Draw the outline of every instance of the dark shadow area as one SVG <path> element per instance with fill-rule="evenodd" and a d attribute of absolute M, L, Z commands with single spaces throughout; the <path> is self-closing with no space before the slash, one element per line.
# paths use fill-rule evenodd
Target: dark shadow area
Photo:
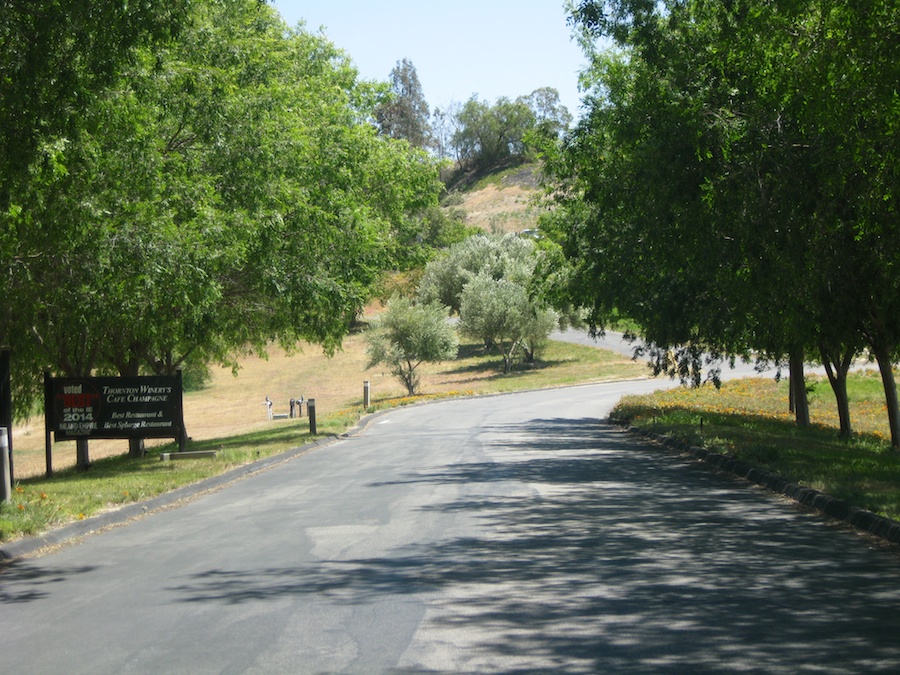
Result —
<path fill-rule="evenodd" d="M 374 557 L 244 570 L 224 566 L 180 578 L 172 587 L 184 602 L 238 604 L 294 597 L 326 598 L 339 605 L 364 606 L 387 596 L 434 596 L 432 624 L 451 640 L 458 631 L 475 641 L 469 652 L 556 664 L 554 671 L 571 673 L 828 672 L 896 672 L 900 658 L 900 564 L 894 556 L 867 548 L 863 542 L 740 482 L 641 443 L 596 419 L 548 419 L 486 428 L 481 436 L 489 461 L 451 464 L 434 471 L 410 471 L 391 483 L 370 483 L 372 491 L 396 486 L 463 487 L 443 492 L 457 497 L 419 509 L 466 522 L 462 534 L 439 541 L 411 541 L 389 557 Z"/>
<path fill-rule="evenodd" d="M 448 373 L 460 375 L 470 374 L 474 375 L 492 372 L 498 377 L 507 378 L 566 364 L 564 360 L 551 360 L 539 359 L 531 363 L 516 362 L 511 373 L 503 373 L 503 356 L 499 351 L 485 349 L 482 345 L 472 344 L 464 344 L 459 346 L 458 360 L 468 360 L 480 358 L 485 360 L 450 369 Z"/>
<path fill-rule="evenodd" d="M 870 433 L 857 432 L 849 439 L 840 437 L 836 428 L 822 424 L 800 427 L 791 420 L 743 411 L 739 413 L 725 413 L 682 406 L 666 407 L 665 415 L 659 426 L 652 424 L 645 426 L 650 431 L 658 431 L 691 445 L 711 447 L 703 439 L 715 439 L 713 450 L 802 485 L 816 485 L 818 489 L 836 498 L 844 499 L 853 505 L 895 519 L 900 515 L 900 454 L 891 450 L 889 441 Z M 653 415 L 653 408 L 646 408 L 639 414 L 645 421 Z"/>
<path fill-rule="evenodd" d="M 71 580 L 75 576 L 95 571 L 96 566 L 84 566 L 72 568 L 44 568 L 32 565 L 26 561 L 16 561 L 0 565 L 0 605 L 25 603 L 46 598 L 50 593 L 52 585 Z"/>

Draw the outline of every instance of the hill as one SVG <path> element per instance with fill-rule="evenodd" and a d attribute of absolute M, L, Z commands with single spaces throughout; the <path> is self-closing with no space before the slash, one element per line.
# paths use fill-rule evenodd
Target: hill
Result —
<path fill-rule="evenodd" d="M 477 227 L 489 232 L 518 232 L 536 228 L 540 209 L 534 203 L 540 192 L 539 186 L 541 166 L 538 162 L 500 168 L 487 174 L 461 174 L 454 177 L 448 185 L 449 196 L 445 201 L 445 209 L 460 209 L 465 212 L 466 225 Z"/>

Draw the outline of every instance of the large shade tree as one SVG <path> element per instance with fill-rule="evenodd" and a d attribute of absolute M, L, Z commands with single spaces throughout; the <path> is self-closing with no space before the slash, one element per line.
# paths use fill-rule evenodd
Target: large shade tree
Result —
<path fill-rule="evenodd" d="M 894 445 L 900 440 L 890 363 L 897 347 L 894 304 L 896 282 L 897 107 L 898 19 L 889 2 L 820 2 L 795 0 L 767 3 L 654 2 L 627 0 L 615 2 L 581 2 L 571 8 L 591 58 L 589 110 L 556 166 L 571 224 L 565 242 L 576 267 L 574 295 L 592 309 L 597 327 L 620 310 L 635 317 L 655 344 L 660 365 L 671 348 L 681 349 L 682 372 L 696 372 L 702 352 L 741 354 L 751 350 L 791 361 L 796 393 L 806 392 L 798 372 L 807 353 L 820 353 L 831 368 L 838 401 L 850 356 L 865 342 L 882 366 Z M 596 51 L 599 38 L 612 38 L 619 51 Z M 842 413 L 842 428 L 849 433 L 849 418 Z"/>
<path fill-rule="evenodd" d="M 99 0 L 87 3 L 76 0 L 1 0 L 0 5 L 0 299 L 0 345 L 15 345 L 15 357 L 12 361 L 14 397 L 19 414 L 30 409 L 30 395 L 39 385 L 41 371 L 30 342 L 19 339 L 30 327 L 24 319 L 40 304 L 34 286 L 16 286 L 14 278 L 35 278 L 27 269 L 48 250 L 47 245 L 68 238 L 63 226 L 52 219 L 41 220 L 25 211 L 33 193 L 42 192 L 47 200 L 54 199 L 53 183 L 67 172 L 70 158 L 65 151 L 81 137 L 83 111 L 97 101 L 126 66 L 134 61 L 139 47 L 165 44 L 178 34 L 184 25 L 193 0 L 129 3 L 118 0 Z"/>
<path fill-rule="evenodd" d="M 382 270 L 395 267 L 411 214 L 437 202 L 437 171 L 425 153 L 378 134 L 371 124 L 374 86 L 359 82 L 350 60 L 322 37 L 285 26 L 272 8 L 253 0 L 194 3 L 190 19 L 176 40 L 142 48 L 68 122 L 78 131 L 43 143 L 1 217 L 3 228 L 2 308 L 6 338 L 15 348 L 18 364 L 29 374 L 47 369 L 62 374 L 173 372 L 188 360 L 229 363 L 245 349 L 264 349 L 274 339 L 289 347 L 302 338 L 335 350 Z M 19 376 L 23 391 L 36 379 Z"/>

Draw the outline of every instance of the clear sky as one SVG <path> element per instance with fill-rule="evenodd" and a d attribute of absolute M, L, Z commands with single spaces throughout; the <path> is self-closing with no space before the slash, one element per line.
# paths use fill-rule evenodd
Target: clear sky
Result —
<path fill-rule="evenodd" d="M 309 31 L 316 32 L 321 28 L 329 39 L 350 56 L 364 79 L 387 81 L 396 63 L 407 57 L 415 66 L 426 100 L 431 107 L 445 107 L 452 102 L 463 103 L 473 95 L 492 104 L 501 96 L 514 99 L 542 87 L 554 87 L 559 93 L 561 102 L 575 118 L 579 118 L 580 96 L 577 85 L 578 72 L 587 61 L 572 37 L 562 0 L 279 0 L 274 0 L 274 5 L 288 24 L 294 26 L 302 20 Z"/>

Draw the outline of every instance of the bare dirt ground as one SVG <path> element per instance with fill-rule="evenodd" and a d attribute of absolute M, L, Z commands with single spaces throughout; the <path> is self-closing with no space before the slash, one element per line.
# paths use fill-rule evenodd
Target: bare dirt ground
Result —
<path fill-rule="evenodd" d="M 488 184 L 480 189 L 463 193 L 463 203 L 457 208 L 462 208 L 467 214 L 466 223 L 489 232 L 520 232 L 524 230 L 536 228 L 540 208 L 534 203 L 539 189 L 539 166 L 532 164 L 527 164 L 504 174 L 497 182 Z"/>

